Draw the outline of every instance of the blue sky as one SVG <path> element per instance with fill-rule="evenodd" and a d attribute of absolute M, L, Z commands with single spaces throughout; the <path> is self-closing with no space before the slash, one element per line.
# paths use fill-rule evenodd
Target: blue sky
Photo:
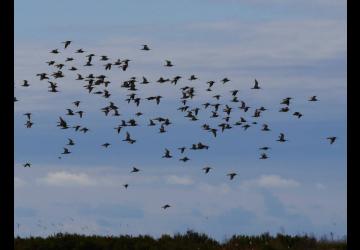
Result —
<path fill-rule="evenodd" d="M 219 240 L 236 233 L 249 234 L 284 231 L 293 234 L 306 232 L 318 235 L 333 233 L 340 236 L 346 235 L 346 149 L 346 2 L 339 0 L 326 1 L 322 0 L 294 2 L 278 0 L 265 1 L 211 0 L 187 1 L 31 1 L 16 0 L 15 6 L 15 95 L 20 101 L 15 104 L 15 220 L 21 226 L 14 231 L 20 235 L 45 235 L 59 230 L 83 233 L 114 234 L 120 233 L 161 235 L 182 232 L 189 228 L 207 233 Z M 78 48 L 100 55 L 108 55 L 113 61 L 119 58 L 128 58 L 132 60 L 126 73 L 116 69 L 106 72 L 96 56 L 93 74 L 106 74 L 110 80 L 111 100 L 120 107 L 121 118 L 105 117 L 99 110 L 108 104 L 108 100 L 85 92 L 73 73 L 65 69 L 66 77 L 59 82 L 60 93 L 53 95 L 47 92 L 47 84 L 38 80 L 36 73 L 51 72 L 45 62 L 52 58 L 60 62 L 68 56 L 74 56 L 75 60 L 71 66 L 81 67 L 86 59 L 71 53 Z M 200 111 L 198 122 L 188 122 L 178 110 L 180 93 L 179 88 L 189 84 L 194 85 L 198 96 L 191 103 L 193 108 L 209 100 L 214 93 L 222 94 L 221 103 L 230 102 L 229 90 L 240 89 L 238 97 L 253 108 L 264 106 L 268 108 L 257 125 L 244 132 L 242 128 L 234 128 L 215 139 L 199 128 L 205 120 L 214 126 L 218 121 L 209 121 L 210 111 Z M 160 106 L 145 101 L 139 108 L 127 105 L 124 100 L 127 92 L 119 87 L 121 83 L 133 76 L 157 80 L 160 76 L 171 77 L 176 75 L 184 76 L 177 86 L 152 83 L 139 90 L 139 96 L 146 97 L 157 94 L 164 96 Z M 122 119 L 129 120 L 139 109 L 145 114 L 139 118 L 140 127 L 128 129 L 138 142 L 133 145 L 123 143 L 125 129 L 117 136 L 113 129 Z M 92 129 L 87 135 L 57 129 L 56 123 L 60 115 L 73 124 L 78 122 Z M 186 163 L 178 161 L 180 155 L 176 148 L 184 145 L 189 146 L 200 141 L 209 145 L 209 150 L 186 153 L 191 160 Z M 158 134 L 158 127 L 147 127 L 148 119 L 158 116 L 168 116 L 173 123 L 165 134 Z M 290 109 L 305 114 L 301 119 L 294 118 L 290 113 L 279 113 L 280 101 L 287 96 L 294 97 Z M 81 107 L 86 113 L 82 120 L 66 116 L 65 108 L 73 108 L 72 102 L 77 99 L 82 101 Z M 71 149 L 73 153 L 59 160 L 58 156 L 67 142 L 67 138 L 73 138 L 77 145 Z M 211 80 L 219 81 L 227 76 L 231 81 L 225 85 L 215 84 L 213 92 L 207 94 L 205 82 Z M 64 40 L 74 41 L 69 48 L 60 55 L 52 56 L 48 53 L 51 49 L 61 48 Z M 260 161 L 258 147 L 270 145 L 269 159 Z M 30 130 L 24 127 L 26 112 L 33 112 L 34 125 Z M 232 116 L 233 123 L 243 116 L 254 122 L 250 115 L 237 109 Z M 275 141 L 280 132 L 284 132 L 290 141 L 282 145 Z M 164 148 L 169 148 L 175 158 L 162 160 Z M 256 92 L 250 89 L 256 77 L 263 89 Z M 267 122 L 273 131 L 266 133 L 260 131 L 260 124 Z M 162 67 L 165 59 L 171 59 L 176 66 L 170 69 Z M 332 135 L 340 138 L 335 144 L 329 145 L 325 138 Z M 205 176 L 200 169 L 206 165 L 212 166 L 214 170 Z M 239 175 L 232 181 L 227 180 L 226 173 L 236 171 Z M 143 171 L 137 175 L 130 175 L 131 166 L 137 166 Z M 153 49 L 146 53 L 139 50 L 145 42 Z M 317 95 L 320 101 L 314 104 L 307 101 L 311 95 Z M 194 73 L 200 79 L 191 84 L 187 79 Z M 25 89 L 19 85 L 27 78 L 31 86 Z M 27 160 L 34 164 L 31 169 L 21 167 Z M 160 207 L 168 202 L 173 206 L 164 212 Z M 106 142 L 113 144 L 106 150 L 99 146 Z M 130 184 L 128 191 L 121 187 L 125 182 Z M 80 69 L 84 75 L 91 71 Z"/>

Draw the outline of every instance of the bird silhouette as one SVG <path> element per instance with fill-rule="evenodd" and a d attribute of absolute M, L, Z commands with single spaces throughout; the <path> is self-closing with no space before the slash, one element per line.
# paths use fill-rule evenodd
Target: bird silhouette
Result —
<path fill-rule="evenodd" d="M 30 112 L 22 114 L 26 116 L 27 116 L 28 120 L 31 120 L 31 117 L 32 113 L 28 113 Z"/>
<path fill-rule="evenodd" d="M 173 67 L 174 66 L 171 61 L 167 60 L 165 60 L 166 64 L 163 66 L 168 67 Z"/>
<path fill-rule="evenodd" d="M 27 162 L 24 164 L 23 165 L 24 168 L 29 167 L 30 168 L 31 167 L 31 163 Z"/>
<path fill-rule="evenodd" d="M 282 142 L 288 141 L 285 139 L 285 135 L 282 133 L 280 133 L 279 138 L 277 141 Z"/>
<path fill-rule="evenodd" d="M 330 144 L 332 144 L 336 141 L 337 137 L 333 136 L 332 137 L 328 137 L 325 139 L 329 140 Z"/>
<path fill-rule="evenodd" d="M 267 150 L 271 148 L 269 147 L 263 147 L 258 149 L 262 150 Z"/>
<path fill-rule="evenodd" d="M 171 154 L 170 156 L 170 151 L 169 150 L 165 148 L 165 152 L 163 157 L 161 158 L 172 158 Z"/>
<path fill-rule="evenodd" d="M 171 207 L 169 204 L 167 204 L 161 207 L 164 209 L 164 210 Z"/>
<path fill-rule="evenodd" d="M 317 96 L 313 96 L 309 98 L 309 101 L 316 102 L 314 101 L 318 101 Z"/>
<path fill-rule="evenodd" d="M 143 47 L 141 50 L 149 51 L 151 49 L 147 46 L 149 45 L 142 45 Z"/>
<path fill-rule="evenodd" d="M 29 87 L 30 85 L 27 80 L 23 80 L 23 84 L 21 86 L 25 87 Z"/>
<path fill-rule="evenodd" d="M 60 154 L 70 154 L 71 152 L 66 148 L 62 148 L 64 149 L 63 153 Z"/>
<path fill-rule="evenodd" d="M 135 143 L 136 141 L 137 140 L 131 139 L 130 133 L 129 135 L 129 132 L 126 132 L 126 138 L 122 141 L 125 141 L 131 144 Z"/>
<path fill-rule="evenodd" d="M 205 168 L 201 168 L 204 170 L 205 174 L 209 173 L 209 171 L 213 168 L 209 167 L 203 167 Z"/>
<path fill-rule="evenodd" d="M 254 83 L 254 87 L 251 89 L 260 89 L 258 81 L 255 79 Z"/>
<path fill-rule="evenodd" d="M 188 157 L 184 157 L 178 160 L 185 162 L 186 162 L 190 160 Z"/>
<path fill-rule="evenodd" d="M 66 41 L 61 43 L 64 43 L 64 49 L 65 49 L 70 45 L 72 41 Z"/>
<path fill-rule="evenodd" d="M 269 157 L 264 153 L 262 153 L 260 159 L 268 159 Z"/>
<path fill-rule="evenodd" d="M 297 118 L 301 118 L 303 115 L 299 112 L 294 112 L 293 115 L 299 117 Z"/>
<path fill-rule="evenodd" d="M 233 178 L 238 174 L 233 172 L 232 173 L 228 173 L 227 176 L 229 176 L 230 180 L 231 180 L 235 179 Z"/>
<path fill-rule="evenodd" d="M 140 170 L 138 168 L 134 167 L 133 168 L 131 172 L 132 173 L 139 172 Z"/>
<path fill-rule="evenodd" d="M 74 141 L 72 139 L 68 138 L 68 144 L 67 145 L 71 146 L 75 145 Z"/>

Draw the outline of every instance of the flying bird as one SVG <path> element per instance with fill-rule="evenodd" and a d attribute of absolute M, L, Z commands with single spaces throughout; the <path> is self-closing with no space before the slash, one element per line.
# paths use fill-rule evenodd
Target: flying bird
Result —
<path fill-rule="evenodd" d="M 269 157 L 264 153 L 262 153 L 260 159 L 268 159 Z"/>
<path fill-rule="evenodd" d="M 233 178 L 238 174 L 236 173 L 232 172 L 234 173 L 228 173 L 227 176 L 229 176 L 230 180 L 231 180 L 235 179 Z"/>
<path fill-rule="evenodd" d="M 299 112 L 294 112 L 293 115 L 299 117 L 297 118 L 301 118 L 303 115 Z"/>
<path fill-rule="evenodd" d="M 209 167 L 203 167 L 205 168 L 201 168 L 204 170 L 205 174 L 209 173 L 209 171 L 213 168 Z"/>
<path fill-rule="evenodd" d="M 24 113 L 23 115 L 27 116 L 28 120 L 31 120 L 31 117 L 32 113 Z"/>
<path fill-rule="evenodd" d="M 133 168 L 131 172 L 132 173 L 139 172 L 140 170 L 138 168 L 134 167 Z"/>
<path fill-rule="evenodd" d="M 317 96 L 313 96 L 309 98 L 309 101 L 316 102 L 314 101 L 318 101 Z"/>
<path fill-rule="evenodd" d="M 71 146 L 75 145 L 74 141 L 72 139 L 68 138 L 68 144 L 67 145 Z"/>
<path fill-rule="evenodd" d="M 171 207 L 169 204 L 167 204 L 161 207 L 164 209 L 164 210 Z"/>
<path fill-rule="evenodd" d="M 171 154 L 170 156 L 170 151 L 169 150 L 165 148 L 165 153 L 163 157 L 161 158 L 172 158 Z"/>
<path fill-rule="evenodd" d="M 60 154 L 68 154 L 72 153 L 66 148 L 62 148 L 64 149 L 64 152 Z"/>
<path fill-rule="evenodd" d="M 285 139 L 285 135 L 282 133 L 280 133 L 279 138 L 277 141 L 282 142 L 288 141 Z"/>
<path fill-rule="evenodd" d="M 251 89 L 260 89 L 258 81 L 255 79 L 254 87 Z"/>
<path fill-rule="evenodd" d="M 146 45 L 142 45 L 143 47 L 141 50 L 149 51 L 151 49 L 147 46 L 149 45 L 144 44 Z"/>
<path fill-rule="evenodd" d="M 170 67 L 174 66 L 171 61 L 167 60 L 164 61 L 167 63 L 163 66 L 168 67 Z"/>
<path fill-rule="evenodd" d="M 23 165 L 24 168 L 29 167 L 30 168 L 31 167 L 31 163 L 27 162 L 24 164 Z"/>
<path fill-rule="evenodd" d="M 64 43 L 64 49 L 65 49 L 70 45 L 72 41 L 66 41 L 61 43 Z"/>
<path fill-rule="evenodd" d="M 330 141 L 330 144 L 333 144 L 337 138 L 338 137 L 332 136 L 334 137 L 327 137 L 326 139 Z"/>
<path fill-rule="evenodd" d="M 184 157 L 178 160 L 185 162 L 191 159 L 187 158 L 189 157 Z"/>

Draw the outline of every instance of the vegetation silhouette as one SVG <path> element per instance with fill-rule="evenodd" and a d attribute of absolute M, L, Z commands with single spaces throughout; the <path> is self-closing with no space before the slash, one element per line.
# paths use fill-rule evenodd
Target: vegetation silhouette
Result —
<path fill-rule="evenodd" d="M 76 234 L 60 233 L 45 238 L 39 237 L 34 237 L 22 238 L 18 237 L 14 238 L 15 250 L 35 249 L 40 250 L 61 250 L 63 249 L 82 250 L 171 250 L 231 250 L 286 250 L 290 249 L 297 250 L 343 250 L 347 249 L 347 243 L 346 238 L 336 240 L 325 237 L 318 239 L 312 236 L 306 235 L 301 235 L 293 236 L 282 234 L 278 234 L 272 237 L 269 233 L 253 236 L 235 235 L 221 243 L 215 240 L 203 233 L 199 233 L 191 230 L 183 234 L 178 233 L 173 236 L 165 234 L 156 239 L 148 235 L 130 236 L 132 235 L 110 236 L 101 236 L 95 235 L 89 236 Z"/>

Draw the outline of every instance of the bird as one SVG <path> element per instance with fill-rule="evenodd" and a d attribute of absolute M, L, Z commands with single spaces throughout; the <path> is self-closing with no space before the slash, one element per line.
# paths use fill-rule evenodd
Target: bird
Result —
<path fill-rule="evenodd" d="M 64 43 L 64 49 L 65 49 L 70 45 L 72 41 L 65 41 L 61 43 Z"/>
<path fill-rule="evenodd" d="M 284 107 L 280 109 L 279 112 L 288 112 L 290 109 L 288 107 Z"/>
<path fill-rule="evenodd" d="M 72 139 L 68 138 L 68 144 L 67 145 L 71 146 L 75 145 L 74 141 Z"/>
<path fill-rule="evenodd" d="M 163 157 L 161 158 L 172 158 L 171 154 L 170 156 L 170 151 L 169 150 L 165 148 L 165 153 Z"/>
<path fill-rule="evenodd" d="M 265 159 L 270 158 L 264 153 L 262 153 L 260 159 Z"/>
<path fill-rule="evenodd" d="M 23 80 L 23 84 L 21 86 L 25 87 L 29 87 L 31 85 L 29 85 L 27 80 Z"/>
<path fill-rule="evenodd" d="M 288 98 L 284 98 L 280 104 L 283 104 L 289 106 L 290 104 L 290 99 L 291 101 L 292 97 L 286 97 Z"/>
<path fill-rule="evenodd" d="M 84 127 L 79 130 L 80 131 L 84 133 L 86 133 L 90 130 L 88 128 Z"/>
<path fill-rule="evenodd" d="M 271 148 L 269 147 L 263 147 L 258 149 L 262 150 L 267 150 Z"/>
<path fill-rule="evenodd" d="M 313 96 L 309 98 L 309 101 L 316 102 L 314 101 L 318 101 L 317 96 Z"/>
<path fill-rule="evenodd" d="M 299 112 L 294 112 L 293 115 L 299 117 L 297 118 L 301 118 L 303 115 Z"/>
<path fill-rule="evenodd" d="M 142 45 L 143 47 L 141 50 L 149 51 L 151 49 L 147 46 L 149 45 L 144 44 L 146 45 Z"/>
<path fill-rule="evenodd" d="M 185 162 L 191 159 L 187 158 L 189 157 L 184 157 L 178 160 Z"/>
<path fill-rule="evenodd" d="M 82 110 L 75 112 L 75 113 L 79 114 L 79 117 L 82 118 L 84 113 L 84 111 L 80 111 Z"/>
<path fill-rule="evenodd" d="M 108 143 L 105 143 L 101 145 L 106 148 L 110 146 L 112 144 Z"/>
<path fill-rule="evenodd" d="M 74 115 L 74 112 L 70 109 L 65 109 L 67 110 L 67 114 L 65 115 Z"/>
<path fill-rule="evenodd" d="M 167 204 L 161 207 L 164 209 L 164 210 L 171 207 L 169 204 Z"/>
<path fill-rule="evenodd" d="M 234 98 L 237 94 L 239 90 L 233 90 L 229 92 L 233 95 L 231 96 L 234 96 Z"/>
<path fill-rule="evenodd" d="M 64 149 L 64 152 L 60 154 L 68 154 L 72 153 L 66 148 L 62 148 Z"/>
<path fill-rule="evenodd" d="M 167 63 L 163 66 L 168 67 L 170 67 L 174 66 L 171 61 L 167 60 L 164 61 Z"/>
<path fill-rule="evenodd" d="M 181 154 L 183 154 L 186 148 L 187 147 L 179 147 L 181 148 L 177 148 L 180 150 Z"/>
<path fill-rule="evenodd" d="M 53 61 L 49 61 L 45 62 L 49 65 L 47 66 L 50 66 L 55 64 L 55 61 L 51 60 Z"/>
<path fill-rule="evenodd" d="M 329 140 L 330 144 L 333 144 L 337 138 L 338 137 L 333 136 L 332 137 L 328 137 L 325 139 Z"/>
<path fill-rule="evenodd" d="M 217 129 L 212 128 L 211 130 L 210 128 L 210 132 L 214 135 L 215 138 L 217 135 Z"/>
<path fill-rule="evenodd" d="M 27 116 L 28 120 L 31 120 L 31 117 L 32 113 L 28 113 L 30 112 L 22 114 L 26 116 Z"/>
<path fill-rule="evenodd" d="M 120 126 L 119 124 L 118 126 L 114 128 L 117 132 L 119 134 L 122 128 L 121 124 Z"/>
<path fill-rule="evenodd" d="M 132 144 L 136 142 L 136 140 L 132 139 L 131 138 L 129 132 L 126 132 L 126 138 L 122 141 L 126 141 L 131 144 Z"/>
<path fill-rule="evenodd" d="M 235 179 L 233 178 L 238 174 L 233 172 L 232 173 L 228 173 L 227 176 L 229 176 L 230 180 L 231 180 Z"/>
<path fill-rule="evenodd" d="M 129 185 L 130 184 L 124 184 L 123 187 L 124 185 L 125 189 L 127 189 Z"/>
<path fill-rule="evenodd" d="M 74 101 L 73 104 L 77 107 L 79 107 L 80 103 L 80 101 Z"/>
<path fill-rule="evenodd" d="M 57 50 L 59 49 L 54 49 L 49 52 L 55 54 L 61 53 Z"/>
<path fill-rule="evenodd" d="M 29 167 L 30 168 L 31 167 L 31 163 L 27 162 L 24 164 L 23 165 L 24 168 Z"/>
<path fill-rule="evenodd" d="M 148 84 L 149 82 L 146 77 L 143 77 L 143 81 L 139 84 Z"/>
<path fill-rule="evenodd" d="M 133 168 L 131 172 L 132 173 L 139 172 L 140 170 L 138 168 L 134 167 Z"/>
<path fill-rule="evenodd" d="M 221 80 L 223 84 L 224 84 L 230 81 L 229 79 L 225 77 L 226 78 L 224 78 Z"/>
<path fill-rule="evenodd" d="M 203 167 L 205 168 L 201 168 L 204 170 L 205 174 L 209 173 L 209 171 L 213 168 L 209 167 Z"/>
<path fill-rule="evenodd" d="M 25 123 L 25 125 L 27 128 L 31 128 L 34 123 L 29 120 Z"/>
<path fill-rule="evenodd" d="M 282 133 L 280 133 L 279 138 L 277 141 L 282 142 L 288 141 L 285 139 L 285 135 Z"/>
<path fill-rule="evenodd" d="M 255 79 L 254 87 L 251 89 L 260 89 L 258 81 Z"/>
<path fill-rule="evenodd" d="M 199 79 L 194 75 L 191 75 L 189 79 L 191 81 Z"/>
<path fill-rule="evenodd" d="M 262 132 L 263 131 L 270 131 L 270 129 L 269 129 L 267 124 L 263 124 Z"/>

